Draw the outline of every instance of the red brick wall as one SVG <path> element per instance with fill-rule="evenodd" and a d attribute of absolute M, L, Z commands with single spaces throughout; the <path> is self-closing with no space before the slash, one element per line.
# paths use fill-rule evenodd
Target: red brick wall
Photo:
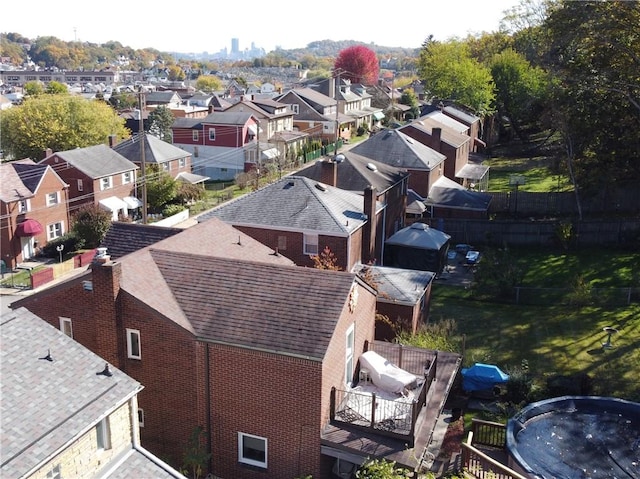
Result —
<path fill-rule="evenodd" d="M 31 289 L 36 288 L 49 282 L 53 280 L 54 276 L 53 272 L 53 268 L 48 267 L 35 272 L 31 274 Z"/>
<path fill-rule="evenodd" d="M 252 237 L 275 251 L 278 247 L 278 237 L 282 236 L 286 237 L 286 250 L 278 250 L 282 255 L 292 260 L 297 266 L 313 267 L 313 263 L 309 255 L 303 254 L 303 234 L 298 232 L 294 232 L 264 229 L 255 227 L 237 226 L 234 227 Z M 326 236 L 319 236 L 318 241 L 319 252 L 321 252 L 327 245 L 335 255 L 339 266 L 345 270 L 351 266 L 347 262 L 347 238 Z M 352 238 L 351 248 L 352 258 L 355 251 L 359 260 L 360 257 L 361 245 L 357 238 Z M 355 262 L 351 259 L 351 265 Z"/>
<path fill-rule="evenodd" d="M 212 437 L 214 465 L 212 473 L 221 477 L 251 479 L 255 478 L 290 479 L 309 474 L 318 477 L 320 454 L 321 366 L 318 362 L 297 358 L 285 357 L 267 353 L 211 344 L 210 355 L 213 426 Z M 266 438 L 268 450 L 268 470 L 238 463 L 238 432 Z"/>

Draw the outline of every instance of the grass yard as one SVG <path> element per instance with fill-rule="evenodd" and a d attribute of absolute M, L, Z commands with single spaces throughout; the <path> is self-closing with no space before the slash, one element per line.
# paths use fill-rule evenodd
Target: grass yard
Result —
<path fill-rule="evenodd" d="M 465 367 L 477 362 L 497 364 L 504 370 L 517 367 L 526 360 L 538 386 L 544 386 L 546 375 L 586 373 L 593 379 L 594 394 L 640 401 L 640 305 L 636 302 L 628 306 L 608 307 L 597 304 L 582 306 L 555 305 L 523 306 L 475 300 L 472 290 L 465 290 L 440 283 L 433 286 L 430 314 L 430 322 L 451 319 L 457 322 L 457 334 L 465 339 Z M 591 286 L 606 287 L 640 287 L 638 276 L 640 261 L 640 252 L 617 252 L 594 250 L 585 250 L 580 252 L 559 253 L 540 251 L 517 252 L 526 267 L 525 282 L 528 286 L 547 287 L 568 287 L 577 275 L 583 276 Z M 612 337 L 613 349 L 602 349 L 608 335 L 602 329 L 607 326 L 615 327 L 620 332 Z"/>
<path fill-rule="evenodd" d="M 554 192 L 571 191 L 572 188 L 566 175 L 555 174 L 550 167 L 550 160 L 544 157 L 515 159 L 498 157 L 490 159 L 485 163 L 490 166 L 489 177 L 489 185 L 488 190 L 494 192 L 504 192 L 513 191 L 514 187 L 510 182 L 513 176 L 521 176 L 524 180 L 524 184 L 518 185 L 519 191 L 532 192 Z"/>

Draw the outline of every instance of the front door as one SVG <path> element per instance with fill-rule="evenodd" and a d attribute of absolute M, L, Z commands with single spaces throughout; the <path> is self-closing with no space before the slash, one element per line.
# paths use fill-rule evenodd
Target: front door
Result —
<path fill-rule="evenodd" d="M 32 258 L 35 254 L 34 237 L 21 237 L 22 262 Z"/>

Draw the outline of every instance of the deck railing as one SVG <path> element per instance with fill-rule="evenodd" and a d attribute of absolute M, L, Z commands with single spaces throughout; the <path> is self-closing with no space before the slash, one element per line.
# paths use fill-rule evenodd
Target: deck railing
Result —
<path fill-rule="evenodd" d="M 423 375 L 424 379 L 412 401 L 402 402 L 380 398 L 374 393 L 362 393 L 352 390 L 348 391 L 332 387 L 330 401 L 330 418 L 332 422 L 347 423 L 358 428 L 370 430 L 383 435 L 400 438 L 412 446 L 415 439 L 415 432 L 420 412 L 425 405 L 428 392 L 436 376 L 437 360 L 437 352 L 431 351 L 428 359 L 420 358 L 420 367 L 415 366 L 411 368 L 411 372 L 419 376 Z M 403 358 L 401 350 L 399 358 Z"/>
<path fill-rule="evenodd" d="M 492 422 L 473 419 L 471 430 L 468 435 L 467 441 L 462 443 L 462 460 L 464 469 L 466 473 L 476 478 L 483 479 L 527 479 L 526 477 L 518 473 L 499 461 L 493 458 L 488 454 L 490 450 L 499 451 L 504 455 L 506 442 L 506 429 L 505 425 Z M 486 448 L 484 453 L 480 448 Z"/>

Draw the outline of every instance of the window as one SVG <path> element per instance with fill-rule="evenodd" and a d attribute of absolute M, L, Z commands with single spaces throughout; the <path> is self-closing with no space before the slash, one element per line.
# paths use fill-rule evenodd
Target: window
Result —
<path fill-rule="evenodd" d="M 71 338 L 73 338 L 72 326 L 72 322 L 70 318 L 60 317 L 59 318 L 60 326 L 60 330 L 65 334 Z"/>
<path fill-rule="evenodd" d="M 100 179 L 100 186 L 101 190 L 104 190 L 112 188 L 112 178 L 113 177 L 109 176 L 108 177 L 104 177 Z"/>
<path fill-rule="evenodd" d="M 182 168 L 186 166 L 186 158 L 180 158 L 179 161 L 179 168 Z"/>
<path fill-rule="evenodd" d="M 132 182 L 133 176 L 132 172 L 131 171 L 127 171 L 127 172 L 122 173 L 122 184 L 127 184 Z"/>
<path fill-rule="evenodd" d="M 22 199 L 24 200 L 19 200 L 18 205 L 18 212 L 20 213 L 24 213 L 29 211 L 29 200 L 27 199 Z"/>
<path fill-rule="evenodd" d="M 170 162 L 164 162 L 162 165 L 164 171 L 170 171 Z"/>
<path fill-rule="evenodd" d="M 56 465 L 56 466 L 51 469 L 51 470 L 47 472 L 46 478 L 49 479 L 60 479 L 62 478 L 60 465 Z"/>
<path fill-rule="evenodd" d="M 318 255 L 318 235 L 304 234 L 303 237 L 303 254 L 312 255 Z"/>
<path fill-rule="evenodd" d="M 292 103 L 291 108 L 294 114 L 298 114 L 299 112 L 299 105 L 297 104 L 293 104 Z"/>
<path fill-rule="evenodd" d="M 127 329 L 127 357 L 131 359 L 142 359 L 142 355 L 140 349 L 140 332 L 136 329 Z"/>
<path fill-rule="evenodd" d="M 193 130 L 192 133 L 192 141 L 194 141 L 194 142 L 199 140 L 199 132 L 197 130 Z"/>
<path fill-rule="evenodd" d="M 109 418 L 107 417 L 101 420 L 96 426 L 96 432 L 97 446 L 99 450 L 106 450 L 111 449 L 111 444 L 110 429 Z"/>
<path fill-rule="evenodd" d="M 140 333 L 138 330 L 128 329 L 126 330 L 127 338 L 127 348 L 128 358 L 135 359 L 141 359 Z"/>
<path fill-rule="evenodd" d="M 83 191 L 83 181 L 82 179 L 78 179 L 77 182 L 77 190 L 79 191 Z"/>
<path fill-rule="evenodd" d="M 354 359 L 355 337 L 354 328 L 354 324 L 352 324 L 347 331 L 346 336 L 345 368 L 345 383 L 348 387 L 352 380 L 353 375 Z"/>
<path fill-rule="evenodd" d="M 59 202 L 59 194 L 58 192 L 55 192 L 47 194 L 46 201 L 47 206 L 53 206 L 58 204 Z"/>
<path fill-rule="evenodd" d="M 137 412 L 138 412 L 138 421 L 139 427 L 144 427 L 144 410 L 140 408 L 139 408 Z"/>
<path fill-rule="evenodd" d="M 282 251 L 286 250 L 287 240 L 286 242 L 287 238 L 286 236 L 278 236 L 278 250 Z"/>
<path fill-rule="evenodd" d="M 62 236 L 64 233 L 63 223 L 61 222 L 56 222 L 58 223 L 53 223 L 48 225 L 47 228 L 47 237 L 48 241 L 55 239 Z"/>
<path fill-rule="evenodd" d="M 239 432 L 238 435 L 238 452 L 239 462 L 250 465 L 266 468 L 267 466 L 267 439 Z"/>
<path fill-rule="evenodd" d="M 212 128 L 208 130 L 208 134 L 210 142 L 211 141 L 215 141 L 215 137 L 216 137 L 215 133 L 215 129 L 213 128 Z"/>

